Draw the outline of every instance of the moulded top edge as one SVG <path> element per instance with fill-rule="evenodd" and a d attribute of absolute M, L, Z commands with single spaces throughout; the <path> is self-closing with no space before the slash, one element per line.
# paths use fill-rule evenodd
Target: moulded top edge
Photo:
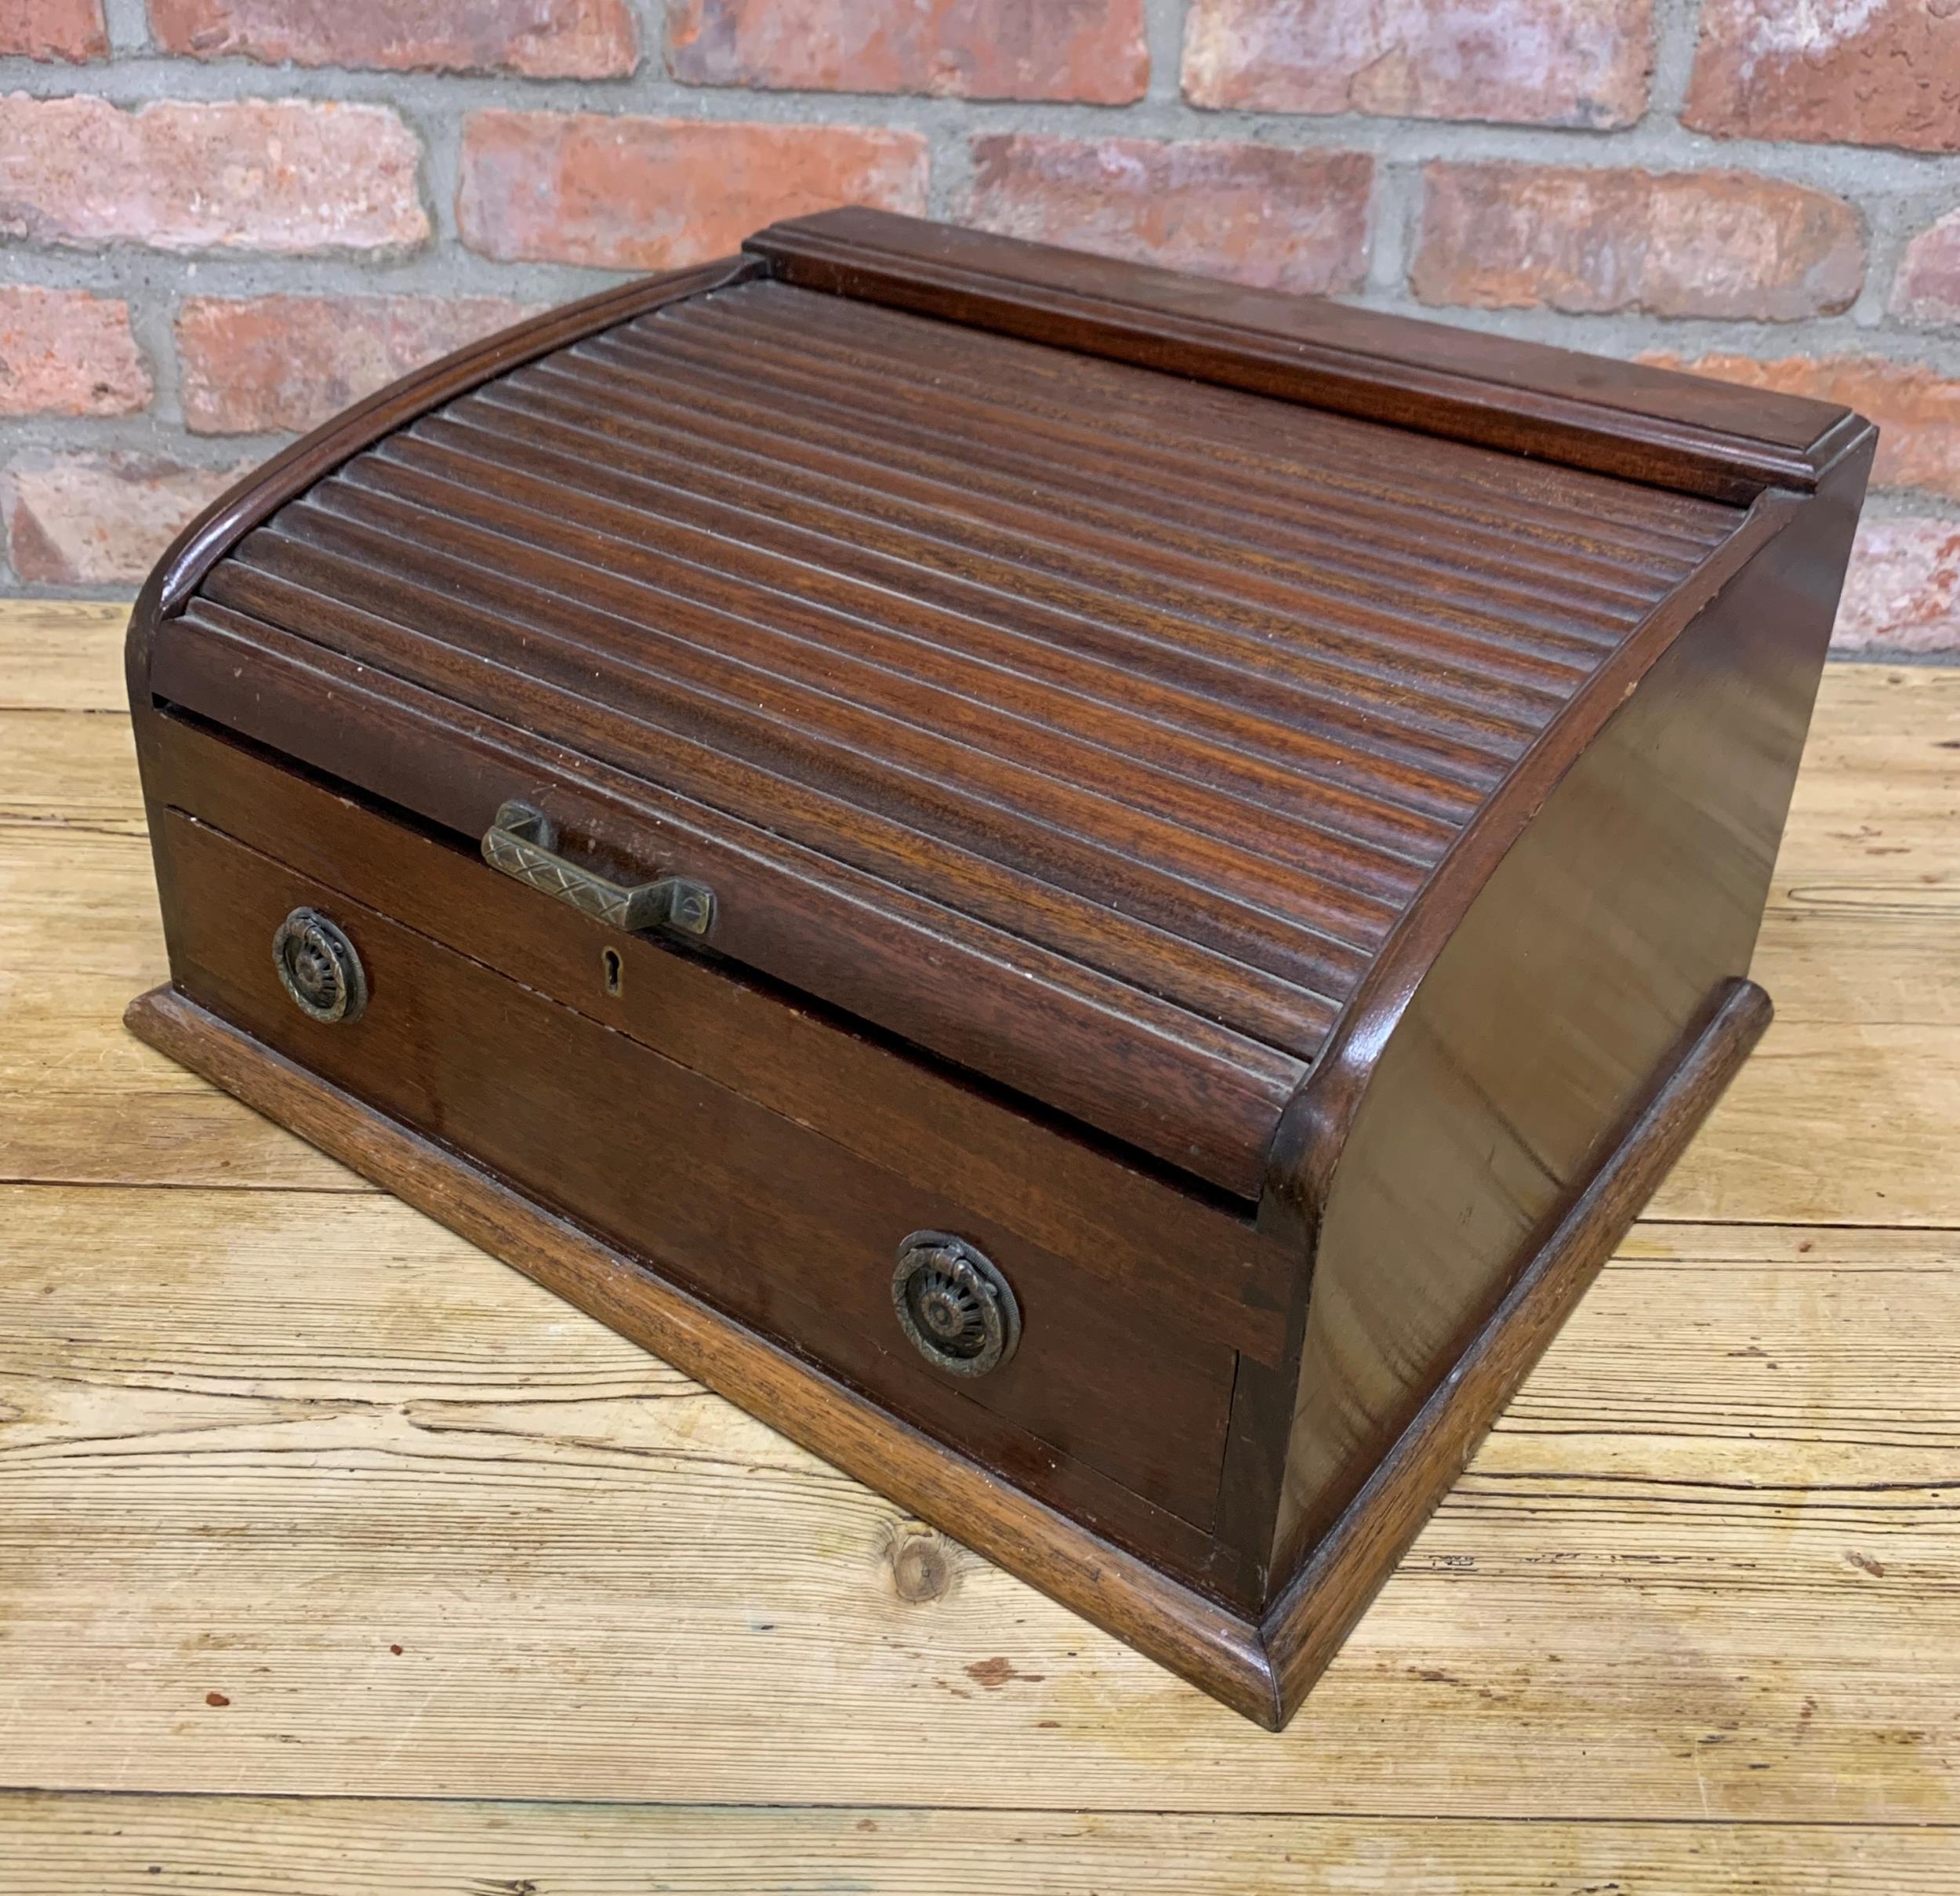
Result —
<path fill-rule="evenodd" d="M 1766 485 L 1812 489 L 1855 418 L 1844 406 L 1406 317 L 1359 310 L 1320 298 L 1261 289 L 859 207 L 786 220 L 755 235 L 745 247 L 786 280 L 1131 360 L 1427 431 L 1732 501 L 1746 501 Z"/>

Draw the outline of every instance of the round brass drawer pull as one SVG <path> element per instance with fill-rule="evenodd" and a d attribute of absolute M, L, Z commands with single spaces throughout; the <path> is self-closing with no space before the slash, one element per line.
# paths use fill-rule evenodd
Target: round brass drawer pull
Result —
<path fill-rule="evenodd" d="M 358 1018 L 367 1003 L 367 985 L 363 966 L 351 941 L 337 925 L 309 906 L 293 910 L 276 930 L 273 946 L 274 962 L 281 985 L 296 1005 L 311 1019 L 324 1023 L 350 1022 Z"/>
<path fill-rule="evenodd" d="M 969 1378 L 985 1375 L 1011 1359 L 1020 1338 L 1021 1320 L 1016 1299 L 1004 1277 L 982 1252 L 955 1236 L 924 1230 L 909 1237 L 899 1248 L 891 1292 L 898 1322 L 908 1338 L 929 1363 L 949 1374 Z"/>

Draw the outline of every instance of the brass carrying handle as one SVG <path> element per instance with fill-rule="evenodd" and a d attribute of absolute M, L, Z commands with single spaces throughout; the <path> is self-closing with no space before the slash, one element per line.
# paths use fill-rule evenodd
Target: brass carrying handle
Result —
<path fill-rule="evenodd" d="M 502 805 L 481 842 L 481 855 L 494 868 L 596 919 L 629 932 L 661 926 L 701 937 L 708 934 L 714 920 L 715 903 L 712 891 L 699 882 L 671 877 L 630 887 L 612 882 L 557 855 L 557 827 L 541 811 L 521 802 L 510 801 Z"/>

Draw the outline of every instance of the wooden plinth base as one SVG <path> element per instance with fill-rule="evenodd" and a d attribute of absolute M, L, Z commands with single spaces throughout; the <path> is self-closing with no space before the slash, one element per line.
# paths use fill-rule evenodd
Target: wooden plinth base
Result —
<path fill-rule="evenodd" d="M 1739 981 L 1437 1391 L 1261 1623 L 1248 1622 L 1160 1573 L 887 1414 L 474 1166 L 363 1105 L 166 987 L 138 997 L 125 1018 L 138 1037 L 779 1429 L 1261 1724 L 1278 1729 L 1297 1708 L 1507 1400 L 1675 1160 L 1769 1021 L 1768 997 L 1752 983 Z"/>

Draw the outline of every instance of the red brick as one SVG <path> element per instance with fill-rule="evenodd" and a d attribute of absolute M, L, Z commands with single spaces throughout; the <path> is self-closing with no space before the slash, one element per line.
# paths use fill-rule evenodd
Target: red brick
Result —
<path fill-rule="evenodd" d="M 266 63 L 397 70 L 509 72 L 533 78 L 595 78 L 630 74 L 637 64 L 637 41 L 633 16 L 624 0 L 411 0 L 405 5 L 387 0 L 148 0 L 151 32 L 161 51 L 210 59 L 242 56 Z"/>
<path fill-rule="evenodd" d="M 269 296 L 249 299 L 191 299 L 181 307 L 175 330 L 186 424 L 195 433 L 237 433 L 310 430 L 362 397 L 421 365 L 532 314 L 538 307 L 501 298 Z"/>
<path fill-rule="evenodd" d="M 1635 310 L 1664 316 L 1791 320 L 1845 310 L 1854 301 L 1863 283 L 1866 253 L 1860 217 L 1849 203 L 1824 192 L 1736 171 L 1659 175 L 1637 170 L 1543 167 L 1504 163 L 1428 165 L 1421 234 L 1410 279 L 1421 301 L 1493 308 L 1546 306 L 1575 313 Z"/>
<path fill-rule="evenodd" d="M 1652 0 L 1192 0 L 1185 30 L 1182 81 L 1187 98 L 1200 107 L 1318 114 L 1359 113 L 1605 128 L 1632 124 L 1645 110 L 1652 56 Z"/>
<path fill-rule="evenodd" d="M 699 85 L 1123 104 L 1143 96 L 1150 71 L 1141 0 L 677 0 L 668 27 L 668 64 L 675 78 Z"/>
<path fill-rule="evenodd" d="M 1891 313 L 1907 321 L 1922 324 L 1960 323 L 1960 210 L 1951 212 L 1915 237 L 1907 247 L 1894 282 L 1890 302 Z"/>
<path fill-rule="evenodd" d="M 1960 524 L 1952 520 L 1865 520 L 1858 532 L 1832 639 L 1837 649 L 1960 654 Z"/>
<path fill-rule="evenodd" d="M 130 583 L 143 578 L 177 532 L 245 471 L 243 467 L 213 470 L 143 455 L 85 453 L 22 457 L 7 471 L 4 509 L 15 573 L 23 580 L 66 584 Z"/>
<path fill-rule="evenodd" d="M 0 289 L 0 414 L 113 415 L 133 412 L 147 407 L 153 390 L 149 372 L 134 340 L 126 303 L 75 291 L 17 286 Z"/>
<path fill-rule="evenodd" d="M 1789 358 L 1766 361 L 1735 355 L 1714 354 L 1690 360 L 1656 351 L 1641 358 L 1659 365 L 1708 374 L 1722 380 L 1845 404 L 1877 424 L 1881 431 L 1873 477 L 1875 486 L 1920 489 L 1960 498 L 1960 380 L 1947 379 L 1923 365 L 1867 357 Z"/>
<path fill-rule="evenodd" d="M 129 242 L 167 250 L 232 249 L 285 252 L 393 249 L 419 243 L 430 234 L 417 187 L 419 142 L 392 109 L 362 104 L 251 100 L 210 104 L 164 101 L 126 111 L 93 96 L 39 100 L 15 95 L 0 100 L 0 148 L 9 155 L 0 180 L 0 235 L 83 247 Z"/>
<path fill-rule="evenodd" d="M 482 111 L 465 118 L 456 216 L 464 243 L 498 260 L 533 259 L 633 270 L 680 267 L 732 252 L 752 230 L 772 220 L 851 202 L 918 213 L 926 207 L 927 142 L 918 134 L 841 126 L 717 123 L 579 114 Z"/>
<path fill-rule="evenodd" d="M 973 183 L 960 212 L 963 220 L 989 231 L 1200 272 L 1265 287 L 1328 293 L 1358 289 L 1365 275 L 1372 162 L 1367 154 L 1212 142 L 1168 143 L 1128 139 L 1079 140 L 1032 135 L 985 135 L 972 140 Z"/>
<path fill-rule="evenodd" d="M 110 49 L 101 0 L 0 0 L 0 56 L 24 56 L 38 60 L 78 62 L 107 57 Z"/>
<path fill-rule="evenodd" d="M 1685 124 L 1719 136 L 1889 145 L 1924 151 L 1960 151 L 1960 9 L 1950 0 L 1831 0 L 1822 5 L 1791 0 L 1707 0 L 1701 13 L 1699 43 L 1683 116 Z"/>

